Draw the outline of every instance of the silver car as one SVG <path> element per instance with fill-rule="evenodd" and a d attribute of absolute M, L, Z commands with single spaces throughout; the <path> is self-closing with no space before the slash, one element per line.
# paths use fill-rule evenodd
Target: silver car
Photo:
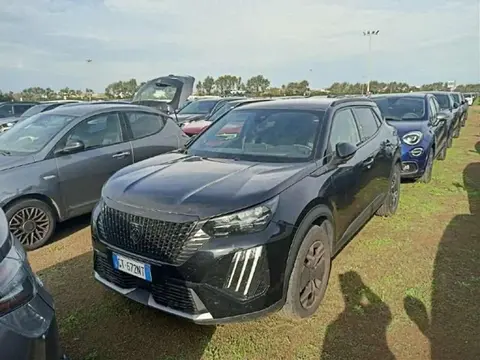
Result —
<path fill-rule="evenodd" d="M 102 186 L 112 174 L 126 166 L 169 151 L 184 147 L 189 138 L 171 118 L 164 113 L 151 107 L 123 104 L 107 104 L 78 104 L 74 106 L 64 106 L 35 115 L 19 123 L 0 136 L 0 206 L 5 211 L 11 232 L 18 238 L 27 250 L 35 249 L 45 244 L 53 234 L 57 223 L 90 212 L 100 197 Z"/>
<path fill-rule="evenodd" d="M 0 340 L 0 359 L 11 360 L 59 360 L 66 357 L 60 352 L 58 333 L 53 300 L 43 286 L 42 282 L 32 271 L 24 249 L 20 243 L 9 231 L 7 221 L 0 208 Z"/>

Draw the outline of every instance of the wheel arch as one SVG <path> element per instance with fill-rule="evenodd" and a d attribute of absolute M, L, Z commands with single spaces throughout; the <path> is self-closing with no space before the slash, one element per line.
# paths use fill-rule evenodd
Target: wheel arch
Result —
<path fill-rule="evenodd" d="M 298 236 L 303 233 L 306 234 L 312 225 L 320 225 L 325 220 L 329 220 L 332 225 L 332 233 L 330 234 L 330 244 L 332 251 L 332 257 L 333 255 L 333 247 L 335 240 L 335 225 L 332 205 L 326 198 L 318 197 L 309 202 L 304 208 L 300 214 L 295 224 L 295 227 L 292 244 L 288 255 L 285 273 L 283 294 L 284 298 L 287 294 L 289 284 L 295 261 L 303 238 Z"/>
<path fill-rule="evenodd" d="M 53 215 L 54 215 L 57 221 L 61 220 L 60 211 L 60 209 L 58 205 L 54 200 L 47 196 L 43 194 L 36 193 L 32 193 L 30 194 L 24 194 L 14 198 L 7 202 L 3 207 L 6 210 L 15 204 L 19 202 L 24 200 L 28 200 L 32 199 L 41 201 L 48 205 L 53 211 Z"/>

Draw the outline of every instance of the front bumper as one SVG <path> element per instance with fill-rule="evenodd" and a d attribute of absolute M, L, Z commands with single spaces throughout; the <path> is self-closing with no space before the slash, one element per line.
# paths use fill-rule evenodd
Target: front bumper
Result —
<path fill-rule="evenodd" d="M 401 177 L 407 179 L 412 179 L 417 178 L 422 176 L 425 170 L 427 163 L 427 157 L 426 150 L 421 145 L 409 146 L 411 145 L 402 144 L 402 152 L 401 159 L 402 163 L 401 170 Z"/>
<path fill-rule="evenodd" d="M 27 325 L 31 325 L 36 323 L 40 320 L 46 322 L 46 330 L 38 335 L 32 335 L 15 330 L 14 328 L 8 327 L 0 321 L 0 360 L 52 360 L 67 359 L 61 352 L 60 348 L 57 324 L 54 309 L 44 299 L 40 292 L 27 304 L 20 308 L 9 314 L 14 316 L 16 312 L 23 311 L 30 314 L 32 322 L 27 318 L 22 318 L 21 323 Z M 27 330 L 35 332 L 35 327 Z M 24 311 L 28 309 L 28 312 Z"/>
<path fill-rule="evenodd" d="M 219 239 L 211 239 L 189 253 L 180 264 L 175 264 L 156 261 L 153 257 L 141 255 L 131 249 L 126 250 L 106 242 L 96 225 L 92 227 L 95 278 L 105 286 L 131 299 L 146 305 L 200 324 L 216 324 L 249 320 L 279 309 L 283 304 L 284 274 L 293 233 L 293 226 L 277 223 L 272 221 L 266 229 L 258 233 Z M 113 254 L 121 255 L 142 263 L 150 265 L 151 273 L 151 282 L 120 271 L 114 267 Z M 95 213 L 91 221 L 95 222 Z M 184 249 L 191 245 L 183 245 Z"/>

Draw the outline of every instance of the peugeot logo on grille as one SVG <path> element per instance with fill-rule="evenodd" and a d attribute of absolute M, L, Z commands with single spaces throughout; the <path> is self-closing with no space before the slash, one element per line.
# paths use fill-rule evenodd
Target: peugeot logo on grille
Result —
<path fill-rule="evenodd" d="M 131 222 L 133 223 L 130 223 L 130 238 L 135 244 L 139 242 L 143 236 L 143 228 L 141 224 L 135 223 Z"/>

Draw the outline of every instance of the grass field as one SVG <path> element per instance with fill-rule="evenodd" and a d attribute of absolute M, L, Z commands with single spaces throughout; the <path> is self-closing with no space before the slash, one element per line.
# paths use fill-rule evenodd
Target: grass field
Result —
<path fill-rule="evenodd" d="M 93 281 L 90 232 L 87 217 L 63 224 L 57 241 L 28 255 L 33 267 L 44 281 L 56 300 L 59 325 L 63 345 L 73 360 L 120 359 L 164 360 L 183 359 L 328 359 L 336 360 L 359 359 L 453 359 L 472 360 L 480 358 L 480 107 L 472 107 L 466 126 L 443 162 L 435 162 L 433 179 L 430 184 L 402 183 L 400 208 L 396 216 L 390 219 L 374 218 L 334 260 L 330 282 L 323 305 L 313 318 L 300 322 L 288 322 L 275 315 L 253 322 L 213 327 L 198 326 L 129 301 Z"/>

